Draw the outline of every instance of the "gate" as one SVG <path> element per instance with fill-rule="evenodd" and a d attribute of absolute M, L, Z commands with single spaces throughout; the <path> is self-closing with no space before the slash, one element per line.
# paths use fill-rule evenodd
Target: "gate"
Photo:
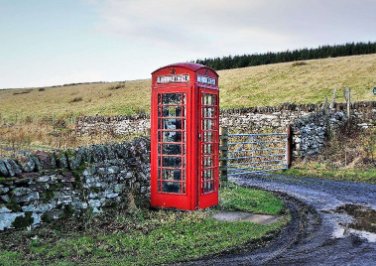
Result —
<path fill-rule="evenodd" d="M 221 137 L 222 141 L 221 152 L 222 150 L 221 167 L 221 176 L 222 180 L 227 180 L 227 175 L 235 176 L 240 175 L 273 171 L 288 169 L 290 162 L 290 129 L 283 133 L 270 133 L 248 134 L 228 134 L 227 129 L 223 128 Z"/>

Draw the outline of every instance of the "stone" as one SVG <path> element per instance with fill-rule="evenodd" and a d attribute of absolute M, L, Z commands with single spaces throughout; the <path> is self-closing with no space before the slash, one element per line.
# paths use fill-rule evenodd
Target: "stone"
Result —
<path fill-rule="evenodd" d="M 24 213 L 20 212 L 16 212 L 18 213 L 0 213 L 0 231 L 4 231 L 2 230 L 7 229 L 14 227 L 12 225 L 14 221 L 15 221 L 17 217 L 24 217 Z"/>
<path fill-rule="evenodd" d="M 12 194 L 17 197 L 23 196 L 28 194 L 32 193 L 32 190 L 30 188 L 24 187 L 20 187 L 13 189 Z"/>
<path fill-rule="evenodd" d="M 36 169 L 36 165 L 33 159 L 29 156 L 23 156 L 18 159 L 18 163 L 19 163 L 22 169 L 22 171 L 27 173 L 32 172 Z"/>
<path fill-rule="evenodd" d="M 9 192 L 10 188 L 9 190 L 9 187 L 5 187 L 0 185 L 0 194 L 4 194 L 8 192 Z"/>
<path fill-rule="evenodd" d="M 1 196 L 0 197 L 0 198 L 3 202 L 8 203 L 12 200 L 10 199 L 9 195 L 3 195 Z"/>
<path fill-rule="evenodd" d="M 54 155 L 55 154 L 50 154 L 44 151 L 38 151 L 34 153 L 34 156 L 39 160 L 35 160 L 35 157 L 34 160 L 35 164 L 36 162 L 37 167 L 42 168 L 38 170 L 40 171 L 42 169 L 52 169 L 56 168 L 56 159 Z M 37 162 L 37 161 L 39 161 L 39 166 Z"/>
<path fill-rule="evenodd" d="M 17 198 L 16 201 L 18 203 L 28 203 L 34 201 L 36 201 L 40 199 L 39 192 L 33 192 L 28 194 Z"/>
<path fill-rule="evenodd" d="M 11 210 L 4 206 L 3 205 L 0 209 L 0 214 L 6 213 L 10 213 L 11 211 Z"/>
<path fill-rule="evenodd" d="M 49 176 L 41 176 L 37 178 L 37 182 L 41 183 L 45 183 L 50 181 L 51 179 L 51 177 Z"/>
<path fill-rule="evenodd" d="M 13 177 L 17 175 L 20 175 L 22 172 L 21 168 L 18 166 L 16 162 L 10 159 L 5 159 L 3 161 L 8 171 L 9 175 L 9 176 Z"/>
<path fill-rule="evenodd" d="M 8 177 L 10 175 L 8 170 L 5 164 L 1 159 L 0 161 L 0 176 L 4 177 Z"/>

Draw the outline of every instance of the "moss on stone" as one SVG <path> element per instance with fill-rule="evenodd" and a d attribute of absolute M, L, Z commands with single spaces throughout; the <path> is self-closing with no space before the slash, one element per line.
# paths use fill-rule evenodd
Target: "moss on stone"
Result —
<path fill-rule="evenodd" d="M 21 206 L 12 198 L 11 197 L 10 203 L 9 201 L 6 205 L 6 207 L 9 209 L 13 212 L 18 212 L 22 210 Z"/>
<path fill-rule="evenodd" d="M 34 218 L 32 216 L 32 212 L 25 212 L 25 216 L 20 216 L 16 218 L 12 224 L 12 226 L 16 228 L 17 229 L 25 228 L 33 224 L 34 220 Z"/>
<path fill-rule="evenodd" d="M 42 194 L 43 199 L 43 203 L 47 203 L 48 202 L 54 197 L 55 193 L 53 189 L 51 188 L 47 190 Z"/>

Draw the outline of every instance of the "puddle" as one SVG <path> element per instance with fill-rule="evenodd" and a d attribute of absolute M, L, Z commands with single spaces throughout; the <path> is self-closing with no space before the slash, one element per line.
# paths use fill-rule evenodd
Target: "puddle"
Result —
<path fill-rule="evenodd" d="M 347 226 L 351 229 L 353 229 L 359 231 L 367 231 L 367 232 L 375 234 L 376 232 L 376 211 L 370 208 L 364 206 L 347 204 L 348 205 L 341 206 L 336 209 L 337 214 L 338 213 L 345 213 L 353 217 L 353 222 L 349 223 Z"/>

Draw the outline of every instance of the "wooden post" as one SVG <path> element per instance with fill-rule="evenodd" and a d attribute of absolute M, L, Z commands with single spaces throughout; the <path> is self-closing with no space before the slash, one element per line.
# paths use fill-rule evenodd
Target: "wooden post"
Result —
<path fill-rule="evenodd" d="M 220 148 L 221 152 L 220 163 L 221 161 L 220 170 L 220 178 L 221 182 L 225 182 L 228 181 L 228 168 L 227 170 L 228 162 L 228 131 L 227 127 L 222 127 L 221 130 L 221 137 L 220 135 L 221 143 Z"/>
<path fill-rule="evenodd" d="M 286 163 L 288 168 L 292 167 L 291 166 L 292 150 L 292 138 L 291 125 L 288 125 L 287 128 L 287 135 L 286 152 Z"/>
<path fill-rule="evenodd" d="M 349 88 L 345 88 L 344 95 L 346 101 L 347 107 L 347 117 L 349 121 L 351 118 L 350 108 L 351 102 L 351 89 Z"/>

